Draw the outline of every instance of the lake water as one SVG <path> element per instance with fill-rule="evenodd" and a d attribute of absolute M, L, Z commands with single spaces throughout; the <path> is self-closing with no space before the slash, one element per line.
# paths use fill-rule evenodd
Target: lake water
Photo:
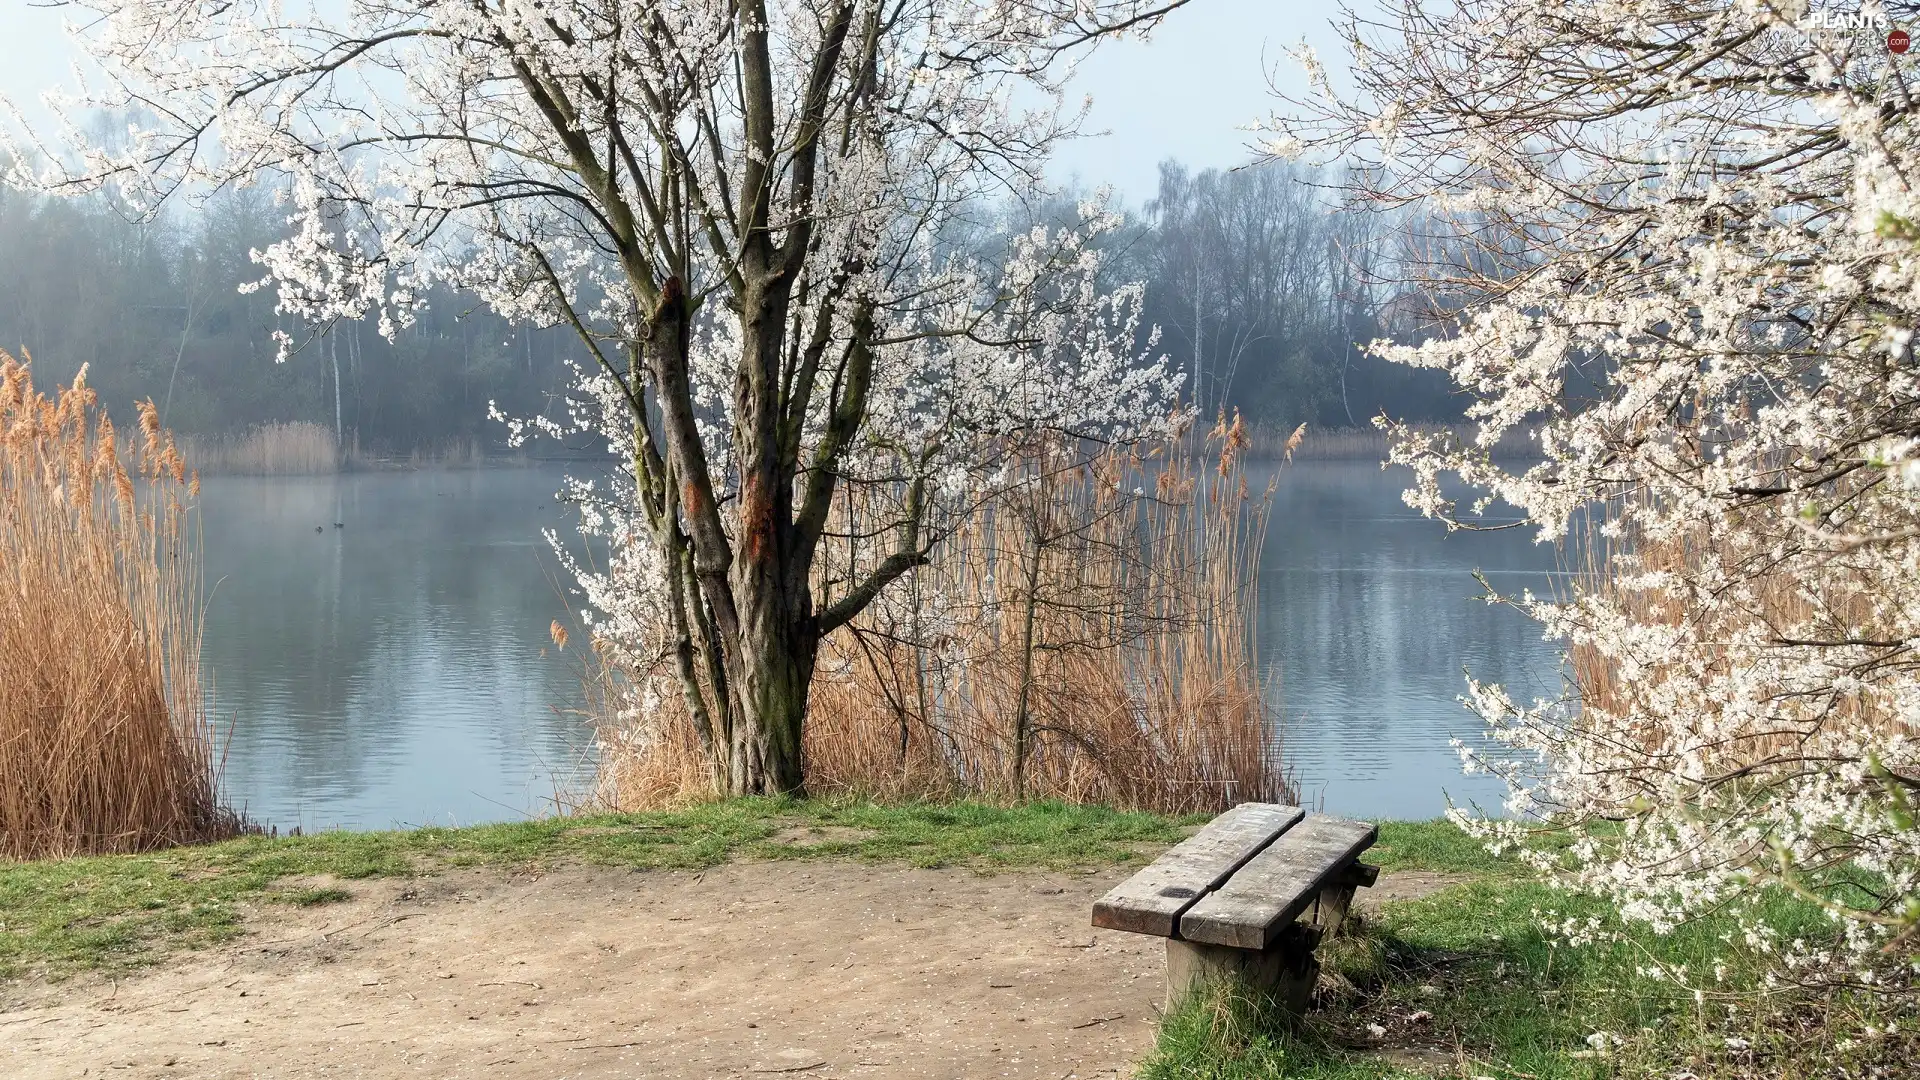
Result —
<path fill-rule="evenodd" d="M 539 530 L 570 528 L 567 512 L 554 503 L 560 472 L 536 469 L 352 474 L 318 478 L 207 478 L 201 496 L 208 581 L 204 663 L 213 676 L 213 709 L 227 732 L 228 797 L 256 820 L 282 828 L 368 828 L 515 819 L 551 809 L 555 793 L 585 781 L 587 732 L 579 719 L 581 673 L 578 650 L 557 651 L 548 636 L 549 621 L 566 616 L 565 583 Z M 1287 756 L 1307 800 L 1332 812 L 1389 817 L 1433 817 L 1451 800 L 1497 803 L 1500 789 L 1484 777 L 1463 777 L 1449 737 L 1477 738 L 1478 721 L 1457 703 L 1466 669 L 1530 697 L 1557 687 L 1557 652 L 1517 613 L 1479 602 L 1476 567 L 1504 588 L 1543 587 L 1556 560 L 1521 531 L 1450 535 L 1400 503 L 1401 477 L 1362 463 L 1301 463 L 1283 473 L 1262 566 L 1259 653 L 1278 687 Z"/>
<path fill-rule="evenodd" d="M 359 473 L 313 478 L 210 477 L 203 481 L 201 501 L 208 598 L 203 663 L 212 674 L 215 717 L 230 727 L 225 778 L 229 799 L 257 821 L 279 826 L 373 828 L 515 819 L 550 808 L 556 786 L 577 778 L 587 739 L 577 716 L 581 682 L 577 654 L 555 650 L 547 627 L 566 610 L 563 587 L 541 527 L 567 528 L 568 512 L 553 502 L 561 474 L 541 469 Z"/>
<path fill-rule="evenodd" d="M 1553 547 L 1533 543 L 1533 528 L 1449 533 L 1402 502 L 1409 474 L 1368 464 L 1307 462 L 1286 467 L 1278 488 L 1261 567 L 1258 654 L 1277 682 L 1286 760 L 1295 772 L 1303 800 L 1331 812 L 1371 817 L 1422 818 L 1443 814 L 1449 802 L 1498 810 L 1505 787 L 1487 775 L 1464 776 L 1453 737 L 1487 750 L 1481 720 L 1459 703 L 1467 674 L 1506 686 L 1517 701 L 1559 696 L 1559 648 L 1542 638 L 1539 626 L 1508 607 L 1487 604 L 1475 570 L 1504 594 L 1550 590 L 1558 562 Z M 1491 510 L 1485 524 L 1503 520 Z"/>

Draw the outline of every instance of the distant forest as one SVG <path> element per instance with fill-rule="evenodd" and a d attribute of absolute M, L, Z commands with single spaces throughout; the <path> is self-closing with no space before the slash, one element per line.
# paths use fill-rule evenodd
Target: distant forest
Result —
<path fill-rule="evenodd" d="M 141 221 L 108 198 L 52 199 L 0 188 L 0 347 L 31 352 L 39 381 L 67 383 L 84 363 L 90 383 L 116 413 L 149 396 L 161 406 L 165 423 L 182 434 L 234 434 L 271 422 L 306 421 L 332 428 L 367 452 L 395 454 L 473 443 L 500 449 L 506 431 L 486 417 L 489 399 L 511 415 L 555 413 L 572 377 L 565 361 L 582 355 L 569 329 L 510 326 L 472 296 L 444 289 L 431 294 L 417 321 L 388 343 L 370 322 L 309 329 L 275 313 L 274 290 L 241 291 L 263 275 L 247 253 L 270 245 L 287 226 L 268 191 L 221 192 L 193 209 Z M 1146 281 L 1148 322 L 1162 328 L 1159 348 L 1190 374 L 1190 395 L 1205 413 L 1235 408 L 1265 426 L 1353 427 L 1381 414 L 1419 422 L 1457 420 L 1461 403 L 1438 373 L 1406 369 L 1366 357 L 1359 345 L 1395 330 L 1382 315 L 1403 307 L 1366 261 L 1378 250 L 1383 217 L 1334 212 L 1311 174 L 1286 164 L 1194 172 L 1171 162 L 1162 166 L 1158 191 L 1115 238 L 1114 279 Z M 276 363 L 276 329 L 304 344 L 286 363 Z"/>

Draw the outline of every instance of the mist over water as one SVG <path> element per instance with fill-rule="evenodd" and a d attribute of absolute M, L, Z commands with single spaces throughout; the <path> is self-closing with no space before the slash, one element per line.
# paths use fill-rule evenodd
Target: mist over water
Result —
<path fill-rule="evenodd" d="M 208 477 L 201 498 L 208 587 L 205 653 L 217 718 L 230 733 L 225 780 L 228 797 L 257 821 L 281 827 L 365 829 L 517 819 L 550 811 L 555 788 L 578 790 L 590 778 L 589 732 L 580 719 L 581 652 L 555 650 L 546 628 L 566 611 L 565 585 L 540 529 L 573 536 L 571 512 L 553 501 L 563 473 L 547 469 L 352 473 L 322 477 Z M 1516 612 L 1480 602 L 1475 567 L 1504 588 L 1544 588 L 1556 566 L 1553 549 L 1533 544 L 1530 531 L 1450 535 L 1400 502 L 1405 475 L 1364 463 L 1303 462 L 1284 471 L 1265 548 L 1260 582 L 1259 657 L 1273 675 L 1287 758 L 1309 803 L 1343 815 L 1430 818 L 1453 801 L 1498 804 L 1499 784 L 1462 774 L 1448 737 L 1479 738 L 1479 721 L 1458 704 L 1465 668 L 1529 697 L 1557 688 L 1557 650 Z"/>

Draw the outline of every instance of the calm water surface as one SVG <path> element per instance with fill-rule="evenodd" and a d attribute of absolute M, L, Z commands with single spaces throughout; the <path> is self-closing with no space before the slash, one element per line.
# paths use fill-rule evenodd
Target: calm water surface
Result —
<path fill-rule="evenodd" d="M 537 469 L 349 474 L 314 478 L 207 478 L 201 495 L 208 600 L 203 661 L 213 674 L 215 714 L 230 730 L 225 778 L 230 799 L 256 820 L 288 828 L 372 828 L 514 819 L 549 808 L 556 786 L 575 781 L 587 734 L 573 714 L 581 698 L 577 655 L 555 651 L 547 627 L 567 609 L 542 526 L 567 528 L 567 512 L 552 501 L 561 474 Z"/>
<path fill-rule="evenodd" d="M 1484 603 L 1476 569 L 1503 593 L 1550 590 L 1558 561 L 1553 547 L 1533 543 L 1533 529 L 1450 533 L 1403 504 L 1409 474 L 1363 463 L 1305 463 L 1286 467 L 1278 488 L 1260 576 L 1259 656 L 1276 679 L 1286 755 L 1308 803 L 1339 814 L 1418 819 L 1443 813 L 1449 801 L 1498 809 L 1505 787 L 1484 774 L 1464 776 L 1452 737 L 1485 749 L 1480 720 L 1457 701 L 1466 689 L 1465 674 L 1505 685 L 1517 701 L 1558 696 L 1558 646 L 1542 639 L 1538 626 L 1507 607 Z M 1512 519 L 1490 510 L 1485 524 Z"/>
<path fill-rule="evenodd" d="M 550 620 L 565 617 L 564 585 L 540 529 L 571 527 L 552 497 L 561 480 L 555 469 L 353 474 L 320 478 L 209 478 L 202 496 L 208 583 L 205 661 L 214 678 L 214 709 L 230 732 L 226 776 L 229 796 L 257 820 L 281 826 L 373 828 L 515 819 L 550 808 L 554 792 L 581 784 L 587 734 L 573 711 L 581 701 L 577 652 L 559 653 L 547 637 Z M 1500 789 L 1483 777 L 1462 777 L 1449 737 L 1477 738 L 1478 722 L 1457 703 L 1465 669 L 1531 697 L 1557 686 L 1556 651 L 1518 614 L 1477 601 L 1476 567 L 1504 588 L 1543 587 L 1555 558 L 1521 531 L 1450 536 L 1400 503 L 1401 477 L 1365 464 L 1302 463 L 1283 473 L 1261 573 L 1260 656 L 1275 676 L 1288 758 L 1308 799 L 1334 812 L 1395 817 L 1432 817 L 1451 800 L 1497 803 Z"/>

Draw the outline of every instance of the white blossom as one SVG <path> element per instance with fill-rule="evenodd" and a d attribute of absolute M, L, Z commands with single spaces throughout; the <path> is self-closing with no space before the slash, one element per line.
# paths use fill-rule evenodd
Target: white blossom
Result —
<path fill-rule="evenodd" d="M 1405 209 L 1430 244 L 1402 261 L 1422 307 L 1442 313 L 1431 333 L 1373 346 L 1394 361 L 1444 372 L 1470 397 L 1471 441 L 1397 427 L 1392 460 L 1412 470 L 1409 505 L 1463 529 L 1494 497 L 1522 510 L 1540 542 L 1561 544 L 1580 574 L 1559 596 L 1505 598 L 1566 645 L 1570 671 L 1565 698 L 1523 703 L 1499 687 L 1471 682 L 1465 700 L 1518 755 L 1465 757 L 1509 782 L 1504 818 L 1453 818 L 1571 885 L 1613 898 L 1621 917 L 1666 932 L 1707 911 L 1729 911 L 1744 923 L 1738 945 L 1773 956 L 1780 977 L 1871 984 L 1881 966 L 1914 950 L 1880 951 L 1920 920 L 1920 832 L 1908 807 L 1920 775 L 1920 469 L 1920 373 L 1910 343 L 1920 312 L 1920 142 L 1904 62 L 1888 53 L 1884 30 L 1809 33 L 1794 26 L 1806 5 L 1714 0 L 1464 0 L 1443 7 L 1391 1 L 1381 23 L 1347 22 L 1356 93 L 1302 100 L 1266 126 L 1320 153 L 1358 159 L 1363 203 Z M 1833 915 L 1831 940 L 1778 941 L 1755 902 L 1765 888 L 1797 889 Z M 1543 818 L 1574 833 L 1564 853 L 1527 843 Z M 1509 434 L 1524 434 L 1539 456 L 1519 463 L 1492 453 Z M 1570 940 L 1593 940 L 1605 927 L 1589 921 L 1553 925 Z M 1845 868 L 1871 874 L 1871 894 L 1836 887 Z M 1456 476 L 1478 501 L 1456 501 Z"/>

